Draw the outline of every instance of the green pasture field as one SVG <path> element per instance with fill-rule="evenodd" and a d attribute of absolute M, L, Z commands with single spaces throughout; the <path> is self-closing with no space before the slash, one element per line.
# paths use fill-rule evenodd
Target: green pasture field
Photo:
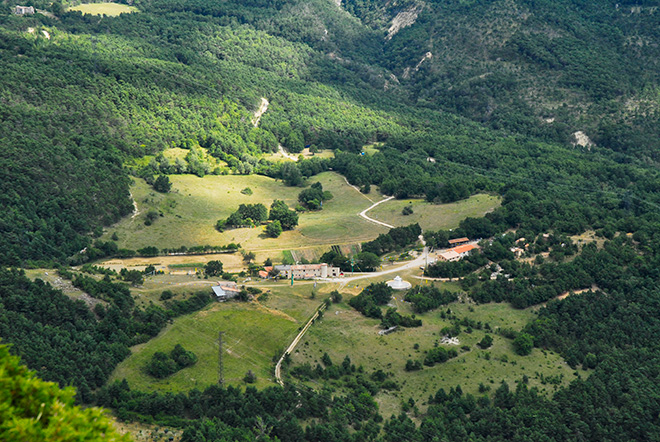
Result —
<path fill-rule="evenodd" d="M 139 12 L 136 7 L 115 3 L 106 2 L 102 3 L 95 3 L 81 4 L 77 6 L 70 7 L 68 11 L 80 11 L 84 14 L 98 15 L 117 16 L 123 13 Z"/>
<path fill-rule="evenodd" d="M 297 198 L 302 188 L 285 186 L 282 182 L 258 175 L 242 176 L 238 175 L 197 177 L 193 175 L 171 175 L 172 191 L 166 195 L 156 192 L 141 179 L 135 179 L 131 191 L 140 212 L 135 216 L 128 216 L 107 231 L 103 239 L 108 241 L 113 232 L 117 232 L 119 248 L 137 249 L 152 245 L 161 248 L 177 248 L 183 245 L 188 247 L 198 245 L 224 245 L 232 242 L 241 244 L 244 249 L 257 252 L 258 260 L 270 256 L 275 259 L 281 255 L 281 251 L 317 245 L 328 245 L 348 243 L 357 243 L 375 238 L 380 233 L 386 232 L 387 228 L 373 224 L 361 218 L 357 214 L 371 205 L 370 201 L 354 189 L 348 186 L 340 175 L 328 171 L 312 178 L 309 184 L 319 181 L 334 195 L 333 199 L 324 203 L 324 210 L 300 214 L 300 224 L 295 230 L 284 232 L 278 239 L 266 238 L 263 227 L 233 229 L 220 233 L 215 228 L 216 220 L 228 217 L 241 203 L 250 204 L 261 203 L 269 207 L 275 198 L 283 200 L 292 208 L 298 203 Z M 152 209 L 162 214 L 149 227 L 144 224 L 145 216 Z M 253 195 L 244 195 L 240 191 L 247 187 L 252 189 Z"/>
<path fill-rule="evenodd" d="M 443 327 L 451 325 L 449 321 L 440 317 L 440 311 L 449 308 L 460 318 L 466 317 L 489 324 L 494 329 L 498 327 L 520 330 L 535 314 L 527 310 L 516 310 L 504 304 L 477 305 L 454 303 L 444 308 L 417 316 L 423 320 L 423 327 L 405 329 L 386 336 L 378 336 L 380 321 L 366 318 L 343 302 L 330 307 L 320 322 L 312 326 L 292 356 L 293 365 L 308 362 L 314 367 L 320 360 L 323 353 L 327 352 L 335 363 L 340 363 L 347 354 L 356 366 L 362 365 L 368 373 L 378 369 L 391 373 L 401 387 L 400 391 L 381 393 L 376 397 L 383 417 L 399 413 L 402 401 L 412 397 L 420 408 L 424 409 L 429 396 L 442 387 L 447 391 L 452 387 L 460 385 L 464 392 L 479 395 L 478 389 L 480 382 L 489 387 L 492 394 L 504 379 L 512 388 L 524 375 L 528 376 L 530 385 L 538 387 L 549 394 L 555 391 L 556 385 L 547 383 L 547 377 L 555 377 L 563 386 L 575 377 L 574 372 L 556 353 L 534 349 L 531 355 L 523 357 L 515 354 L 510 340 L 489 332 L 495 342 L 491 348 L 482 351 L 476 344 L 487 334 L 482 330 L 475 330 L 471 333 L 462 332 L 459 336 L 458 357 L 433 367 L 424 366 L 422 371 L 406 372 L 404 368 L 408 359 L 424 361 L 424 351 L 431 349 L 442 337 L 440 331 Z M 410 308 L 398 300 L 394 302 L 402 313 L 410 314 Z M 460 350 L 463 345 L 470 346 L 469 351 Z M 419 350 L 413 349 L 417 342 Z M 351 298 L 345 295 L 344 301 Z"/>
<path fill-rule="evenodd" d="M 392 200 L 375 207 L 367 214 L 372 218 L 397 227 L 417 223 L 425 230 L 435 230 L 456 228 L 462 220 L 468 217 L 479 218 L 492 211 L 501 205 L 501 197 L 484 194 L 476 194 L 465 200 L 441 205 L 430 203 L 420 199 Z M 402 209 L 411 204 L 414 213 L 410 215 L 402 215 Z"/>
<path fill-rule="evenodd" d="M 273 356 L 282 352 L 289 344 L 324 299 L 321 294 L 311 300 L 312 284 L 299 284 L 291 288 L 286 283 L 270 284 L 268 298 L 264 301 L 245 303 L 234 302 L 214 303 L 202 311 L 178 318 L 155 338 L 132 348 L 133 354 L 119 365 L 113 373 L 110 382 L 126 378 L 132 388 L 147 391 L 185 391 L 195 387 L 201 389 L 218 382 L 218 332 L 223 331 L 223 358 L 225 383 L 232 385 L 245 385 L 242 379 L 250 369 L 258 376 L 256 387 L 265 387 L 274 384 L 273 367 Z M 186 368 L 160 381 L 144 373 L 143 368 L 156 351 L 169 352 L 178 343 L 197 354 L 198 361 L 194 366 Z"/>

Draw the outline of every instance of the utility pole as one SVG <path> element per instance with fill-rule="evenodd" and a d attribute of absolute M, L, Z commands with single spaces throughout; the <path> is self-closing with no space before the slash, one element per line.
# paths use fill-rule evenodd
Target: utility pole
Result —
<path fill-rule="evenodd" d="M 218 341 L 219 345 L 218 362 L 218 376 L 219 374 L 218 383 L 220 385 L 224 385 L 224 378 L 223 355 L 223 336 L 224 332 L 220 330 L 219 334 L 219 338 Z"/>

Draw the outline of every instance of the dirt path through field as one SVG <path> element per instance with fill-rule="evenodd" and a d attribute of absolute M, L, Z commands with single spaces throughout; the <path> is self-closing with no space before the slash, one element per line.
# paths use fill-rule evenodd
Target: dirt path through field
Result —
<path fill-rule="evenodd" d="M 281 144 L 278 144 L 278 152 L 283 156 L 288 159 L 292 160 L 292 161 L 296 162 L 298 161 L 298 157 L 288 153 L 289 152 L 286 152 Z"/>
<path fill-rule="evenodd" d="M 299 333 L 286 350 L 280 358 L 277 363 L 275 369 L 275 377 L 278 384 L 284 386 L 281 376 L 281 365 L 284 359 L 287 354 L 291 354 L 295 348 L 306 332 L 318 317 L 320 312 L 326 309 L 326 305 L 327 304 L 323 303 L 310 319 L 305 326 Z"/>
<path fill-rule="evenodd" d="M 395 196 L 390 196 L 373 204 L 373 205 L 359 213 L 359 217 L 360 216 L 368 221 L 384 226 L 388 228 L 393 228 L 395 227 L 391 225 L 374 219 L 366 215 L 367 212 L 379 205 L 385 202 L 392 200 Z"/>

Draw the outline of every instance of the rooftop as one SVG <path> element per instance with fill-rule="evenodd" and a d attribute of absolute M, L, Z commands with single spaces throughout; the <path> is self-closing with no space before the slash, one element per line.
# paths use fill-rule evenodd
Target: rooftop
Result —
<path fill-rule="evenodd" d="M 460 254 L 465 253 L 477 248 L 479 248 L 477 245 L 473 244 L 465 244 L 467 245 L 458 246 L 450 250 Z"/>

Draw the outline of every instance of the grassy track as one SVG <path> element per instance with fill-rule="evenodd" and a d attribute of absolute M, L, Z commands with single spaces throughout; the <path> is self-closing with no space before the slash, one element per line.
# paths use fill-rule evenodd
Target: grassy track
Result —
<path fill-rule="evenodd" d="M 88 4 L 82 4 L 69 8 L 69 11 L 80 11 L 84 14 L 98 15 L 117 16 L 124 13 L 138 12 L 138 9 L 132 6 L 115 3 L 90 3 Z"/>
<path fill-rule="evenodd" d="M 501 202 L 499 197 L 483 194 L 477 194 L 465 200 L 441 205 L 429 203 L 421 199 L 398 200 L 392 200 L 378 206 L 368 212 L 369 216 L 379 221 L 396 226 L 403 226 L 418 222 L 424 230 L 435 230 L 456 228 L 462 220 L 468 217 L 481 217 L 499 206 Z M 413 214 L 405 216 L 401 213 L 406 205 L 411 205 L 413 209 Z"/>

